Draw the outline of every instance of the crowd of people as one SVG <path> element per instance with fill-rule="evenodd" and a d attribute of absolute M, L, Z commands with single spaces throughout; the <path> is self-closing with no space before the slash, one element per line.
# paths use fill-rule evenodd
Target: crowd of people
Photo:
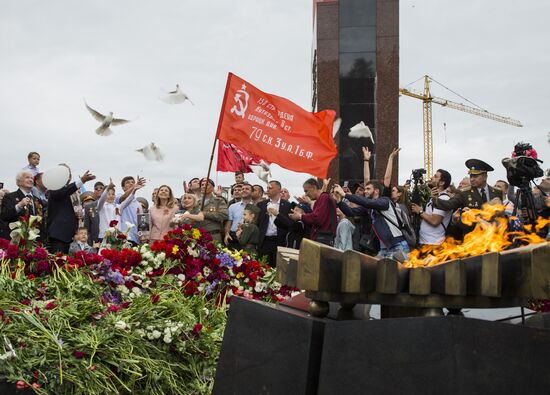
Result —
<path fill-rule="evenodd" d="M 229 199 L 224 197 L 222 188 L 207 178 L 195 178 L 183 182 L 183 195 L 177 198 L 169 185 L 162 185 L 154 189 L 150 201 L 137 195 L 146 183 L 145 178 L 128 176 L 121 179 L 120 188 L 111 180 L 106 184 L 96 180 L 91 191 L 81 192 L 83 185 L 96 179 L 88 170 L 84 175 L 56 190 L 47 190 L 42 180 L 43 173 L 39 170 L 40 156 L 37 152 L 28 153 L 28 164 L 16 174 L 17 190 L 11 193 L 3 188 L 0 192 L 0 237 L 10 239 L 10 224 L 23 216 L 36 215 L 45 218 L 41 225 L 41 239 L 52 252 L 73 253 L 79 251 L 97 251 L 101 246 L 108 230 L 115 220 L 119 230 L 127 234 L 128 242 L 133 245 L 162 239 L 172 229 L 183 224 L 192 224 L 209 232 L 214 240 L 232 248 L 241 249 L 265 258 L 270 265 L 275 265 L 277 246 L 299 248 L 302 238 L 308 238 L 343 250 L 351 249 L 373 255 L 404 260 L 411 249 L 420 245 L 439 245 L 449 236 L 459 240 L 473 228 L 461 223 L 461 212 L 480 207 L 486 203 L 496 202 L 504 205 L 506 214 L 521 217 L 524 207 L 515 208 L 514 188 L 503 180 L 494 181 L 494 186 L 489 185 L 488 174 L 494 168 L 479 159 L 466 160 L 467 174 L 455 188 L 450 172 L 439 168 L 420 189 L 423 180 L 415 180 L 414 184 L 396 185 L 392 179 L 393 167 L 400 149 L 394 149 L 389 156 L 384 179 L 378 180 L 370 179 L 370 151 L 363 147 L 364 181 L 349 185 L 331 184 L 330 180 L 307 179 L 303 184 L 304 195 L 293 199 L 279 181 L 270 180 L 265 187 L 247 182 L 243 173 L 236 172 Z M 533 191 L 536 215 L 548 218 L 550 182 L 548 176 Z M 429 194 L 426 199 L 419 199 L 421 189 Z"/>

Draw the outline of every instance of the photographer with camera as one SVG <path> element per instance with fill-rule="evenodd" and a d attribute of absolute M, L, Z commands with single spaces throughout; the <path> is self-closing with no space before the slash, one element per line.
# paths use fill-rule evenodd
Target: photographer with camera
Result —
<path fill-rule="evenodd" d="M 470 159 L 465 162 L 469 174 L 471 186 L 459 191 L 455 196 L 447 200 L 441 199 L 437 190 L 432 190 L 432 200 L 434 208 L 446 211 L 452 211 L 460 208 L 464 211 L 474 208 L 481 209 L 483 205 L 493 199 L 497 198 L 502 200 L 502 191 L 492 187 L 487 184 L 487 173 L 495 169 L 488 164 L 478 159 Z M 474 228 L 463 226 L 463 234 L 470 232 Z"/>
<path fill-rule="evenodd" d="M 414 214 L 418 215 L 420 220 L 419 241 L 419 245 L 440 245 L 445 240 L 446 232 L 451 221 L 452 210 L 442 210 L 434 208 L 432 198 L 427 203 L 424 210 L 420 204 L 411 203 L 411 210 Z M 437 198 L 443 200 L 450 200 L 447 190 L 451 182 L 451 176 L 449 172 L 439 168 L 427 184 L 433 192 L 437 192 Z"/>

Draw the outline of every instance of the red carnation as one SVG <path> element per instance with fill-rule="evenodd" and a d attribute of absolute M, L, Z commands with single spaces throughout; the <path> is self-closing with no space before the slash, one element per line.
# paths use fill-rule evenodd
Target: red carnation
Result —
<path fill-rule="evenodd" d="M 86 353 L 81 351 L 74 351 L 72 354 L 75 358 L 80 359 L 81 359 L 86 356 Z"/>
<path fill-rule="evenodd" d="M 154 304 L 158 303 L 160 299 L 160 295 L 158 294 L 152 294 L 151 296 L 151 300 L 153 304 Z"/>
<path fill-rule="evenodd" d="M 37 262 L 36 266 L 36 270 L 40 273 L 48 272 L 50 268 L 49 269 L 49 264 L 47 260 L 41 260 Z"/>
<path fill-rule="evenodd" d="M 28 387 L 28 383 L 27 385 L 24 381 L 20 380 L 16 382 L 16 388 L 19 389 L 23 389 Z"/>
<path fill-rule="evenodd" d="M 110 220 L 109 227 L 115 227 L 118 223 L 118 221 L 116 220 L 112 220 L 111 222 Z"/>
<path fill-rule="evenodd" d="M 109 312 L 115 312 L 115 313 L 119 311 L 120 310 L 119 306 L 113 304 L 109 306 L 107 310 Z"/>
<path fill-rule="evenodd" d="M 192 332 L 194 335 L 198 335 L 201 331 L 203 327 L 204 326 L 200 323 L 196 323 L 193 328 Z"/>
<path fill-rule="evenodd" d="M 51 301 L 47 303 L 45 307 L 46 310 L 51 310 L 55 308 L 56 306 L 55 302 Z"/>
<path fill-rule="evenodd" d="M 11 244 L 7 247 L 6 254 L 9 257 L 7 258 L 13 259 L 17 258 L 19 254 L 19 251 L 17 246 L 13 244 Z"/>

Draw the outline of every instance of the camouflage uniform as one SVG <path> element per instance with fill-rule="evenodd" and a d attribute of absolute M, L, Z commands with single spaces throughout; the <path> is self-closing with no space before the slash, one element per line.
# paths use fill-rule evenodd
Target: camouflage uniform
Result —
<path fill-rule="evenodd" d="M 468 187 L 460 191 L 451 198 L 447 200 L 442 200 L 438 198 L 433 199 L 433 203 L 435 208 L 448 211 L 449 210 L 455 210 L 459 208 L 481 209 L 483 204 L 482 197 L 477 188 L 472 187 Z M 489 196 L 486 201 L 490 201 L 495 198 L 498 198 L 502 200 L 502 191 L 488 185 Z"/>
<path fill-rule="evenodd" d="M 205 217 L 204 221 L 195 223 L 197 227 L 202 227 L 211 234 L 213 239 L 222 242 L 222 232 L 223 224 L 228 218 L 228 207 L 226 201 L 220 197 L 212 196 L 206 198 L 203 212 Z"/>

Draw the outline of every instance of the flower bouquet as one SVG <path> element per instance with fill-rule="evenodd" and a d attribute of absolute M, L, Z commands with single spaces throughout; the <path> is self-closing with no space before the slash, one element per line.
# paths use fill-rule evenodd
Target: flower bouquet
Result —
<path fill-rule="evenodd" d="M 110 240 L 110 248 L 104 247 L 99 254 L 79 252 L 72 256 L 53 256 L 41 247 L 19 250 L 14 244 L 0 243 L 0 375 L 18 386 L 46 394 L 92 393 L 211 394 L 216 365 L 226 320 L 227 304 L 233 294 L 268 301 L 278 301 L 290 296 L 291 290 L 274 282 L 275 271 L 243 252 L 218 248 L 212 241 L 211 235 L 202 229 L 185 225 L 167 234 L 164 240 L 134 248 L 126 248 L 115 230 L 110 234 L 117 240 Z"/>

